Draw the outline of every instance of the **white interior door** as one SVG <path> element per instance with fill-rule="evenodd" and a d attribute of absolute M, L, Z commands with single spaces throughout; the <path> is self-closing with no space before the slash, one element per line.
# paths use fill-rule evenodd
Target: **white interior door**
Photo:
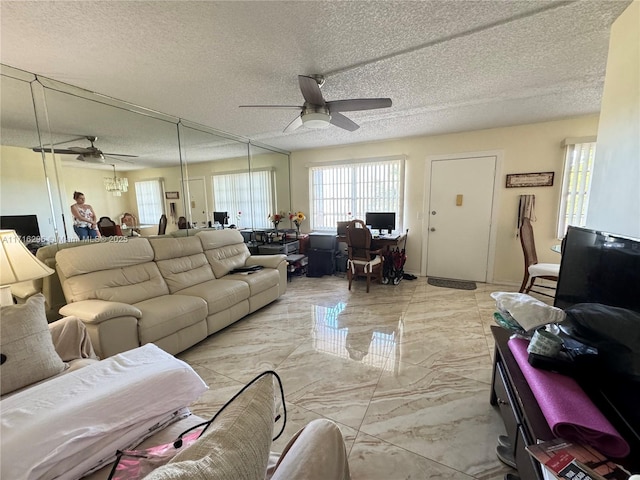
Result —
<path fill-rule="evenodd" d="M 492 210 L 496 164 L 496 156 L 435 160 L 431 164 L 431 182 L 428 218 L 427 276 L 483 282 L 487 280 Z"/>
<path fill-rule="evenodd" d="M 193 178 L 188 180 L 188 190 L 187 207 L 189 212 L 188 221 L 193 225 L 200 227 L 206 226 L 208 221 L 210 220 L 207 202 L 205 184 L 205 178 Z"/>

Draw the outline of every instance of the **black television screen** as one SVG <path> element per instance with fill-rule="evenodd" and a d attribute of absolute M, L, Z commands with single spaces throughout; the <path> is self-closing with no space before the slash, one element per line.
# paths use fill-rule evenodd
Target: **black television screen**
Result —
<path fill-rule="evenodd" d="M 215 212 L 214 211 L 213 216 L 214 223 L 217 222 L 222 225 L 228 224 L 228 212 Z"/>
<path fill-rule="evenodd" d="M 564 309 L 579 303 L 596 303 L 623 308 L 640 312 L 640 239 L 636 239 L 579 227 L 570 226 L 564 239 L 561 264 L 554 302 L 555 306 Z"/>
<path fill-rule="evenodd" d="M 40 232 L 37 217 L 37 215 L 6 215 L 0 216 L 0 228 L 14 230 L 24 243 L 40 242 Z"/>
<path fill-rule="evenodd" d="M 365 218 L 365 224 L 374 230 L 378 230 L 382 233 L 382 230 L 386 230 L 390 233 L 397 227 L 395 222 L 396 218 L 395 212 L 367 212 Z"/>

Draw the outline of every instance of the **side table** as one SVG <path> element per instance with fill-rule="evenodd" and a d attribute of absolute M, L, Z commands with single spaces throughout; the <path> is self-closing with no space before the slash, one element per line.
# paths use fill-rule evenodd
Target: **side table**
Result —
<path fill-rule="evenodd" d="M 291 281 L 291 278 L 294 274 L 299 275 L 303 275 L 306 271 L 308 263 L 308 257 L 302 254 L 290 254 L 292 255 L 287 255 L 286 259 L 288 263 L 287 268 L 287 276 L 289 281 Z"/>

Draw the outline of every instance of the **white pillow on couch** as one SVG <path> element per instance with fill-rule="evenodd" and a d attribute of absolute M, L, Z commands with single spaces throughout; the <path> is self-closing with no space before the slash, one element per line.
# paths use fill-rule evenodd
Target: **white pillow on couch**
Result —
<path fill-rule="evenodd" d="M 31 297 L 23 304 L 18 305 L 2 306 L 0 313 L 0 394 L 4 395 L 58 374 L 65 370 L 66 366 L 55 350 L 45 314 L 45 300 L 43 294 L 38 294 Z"/>

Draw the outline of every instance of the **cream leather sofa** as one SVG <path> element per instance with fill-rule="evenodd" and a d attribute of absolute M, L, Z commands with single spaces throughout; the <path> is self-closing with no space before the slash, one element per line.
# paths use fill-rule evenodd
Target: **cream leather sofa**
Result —
<path fill-rule="evenodd" d="M 285 293 L 287 282 L 285 255 L 251 255 L 238 230 L 199 231 L 195 236 L 184 237 L 128 238 L 124 240 L 90 244 L 75 248 L 60 249 L 55 255 L 56 268 L 67 304 L 60 309 L 61 315 L 78 317 L 84 322 L 97 354 L 103 358 L 152 342 L 170 354 L 177 354 L 225 327 L 275 300 Z M 235 268 L 260 264 L 264 269 L 249 274 L 229 273 Z"/>

